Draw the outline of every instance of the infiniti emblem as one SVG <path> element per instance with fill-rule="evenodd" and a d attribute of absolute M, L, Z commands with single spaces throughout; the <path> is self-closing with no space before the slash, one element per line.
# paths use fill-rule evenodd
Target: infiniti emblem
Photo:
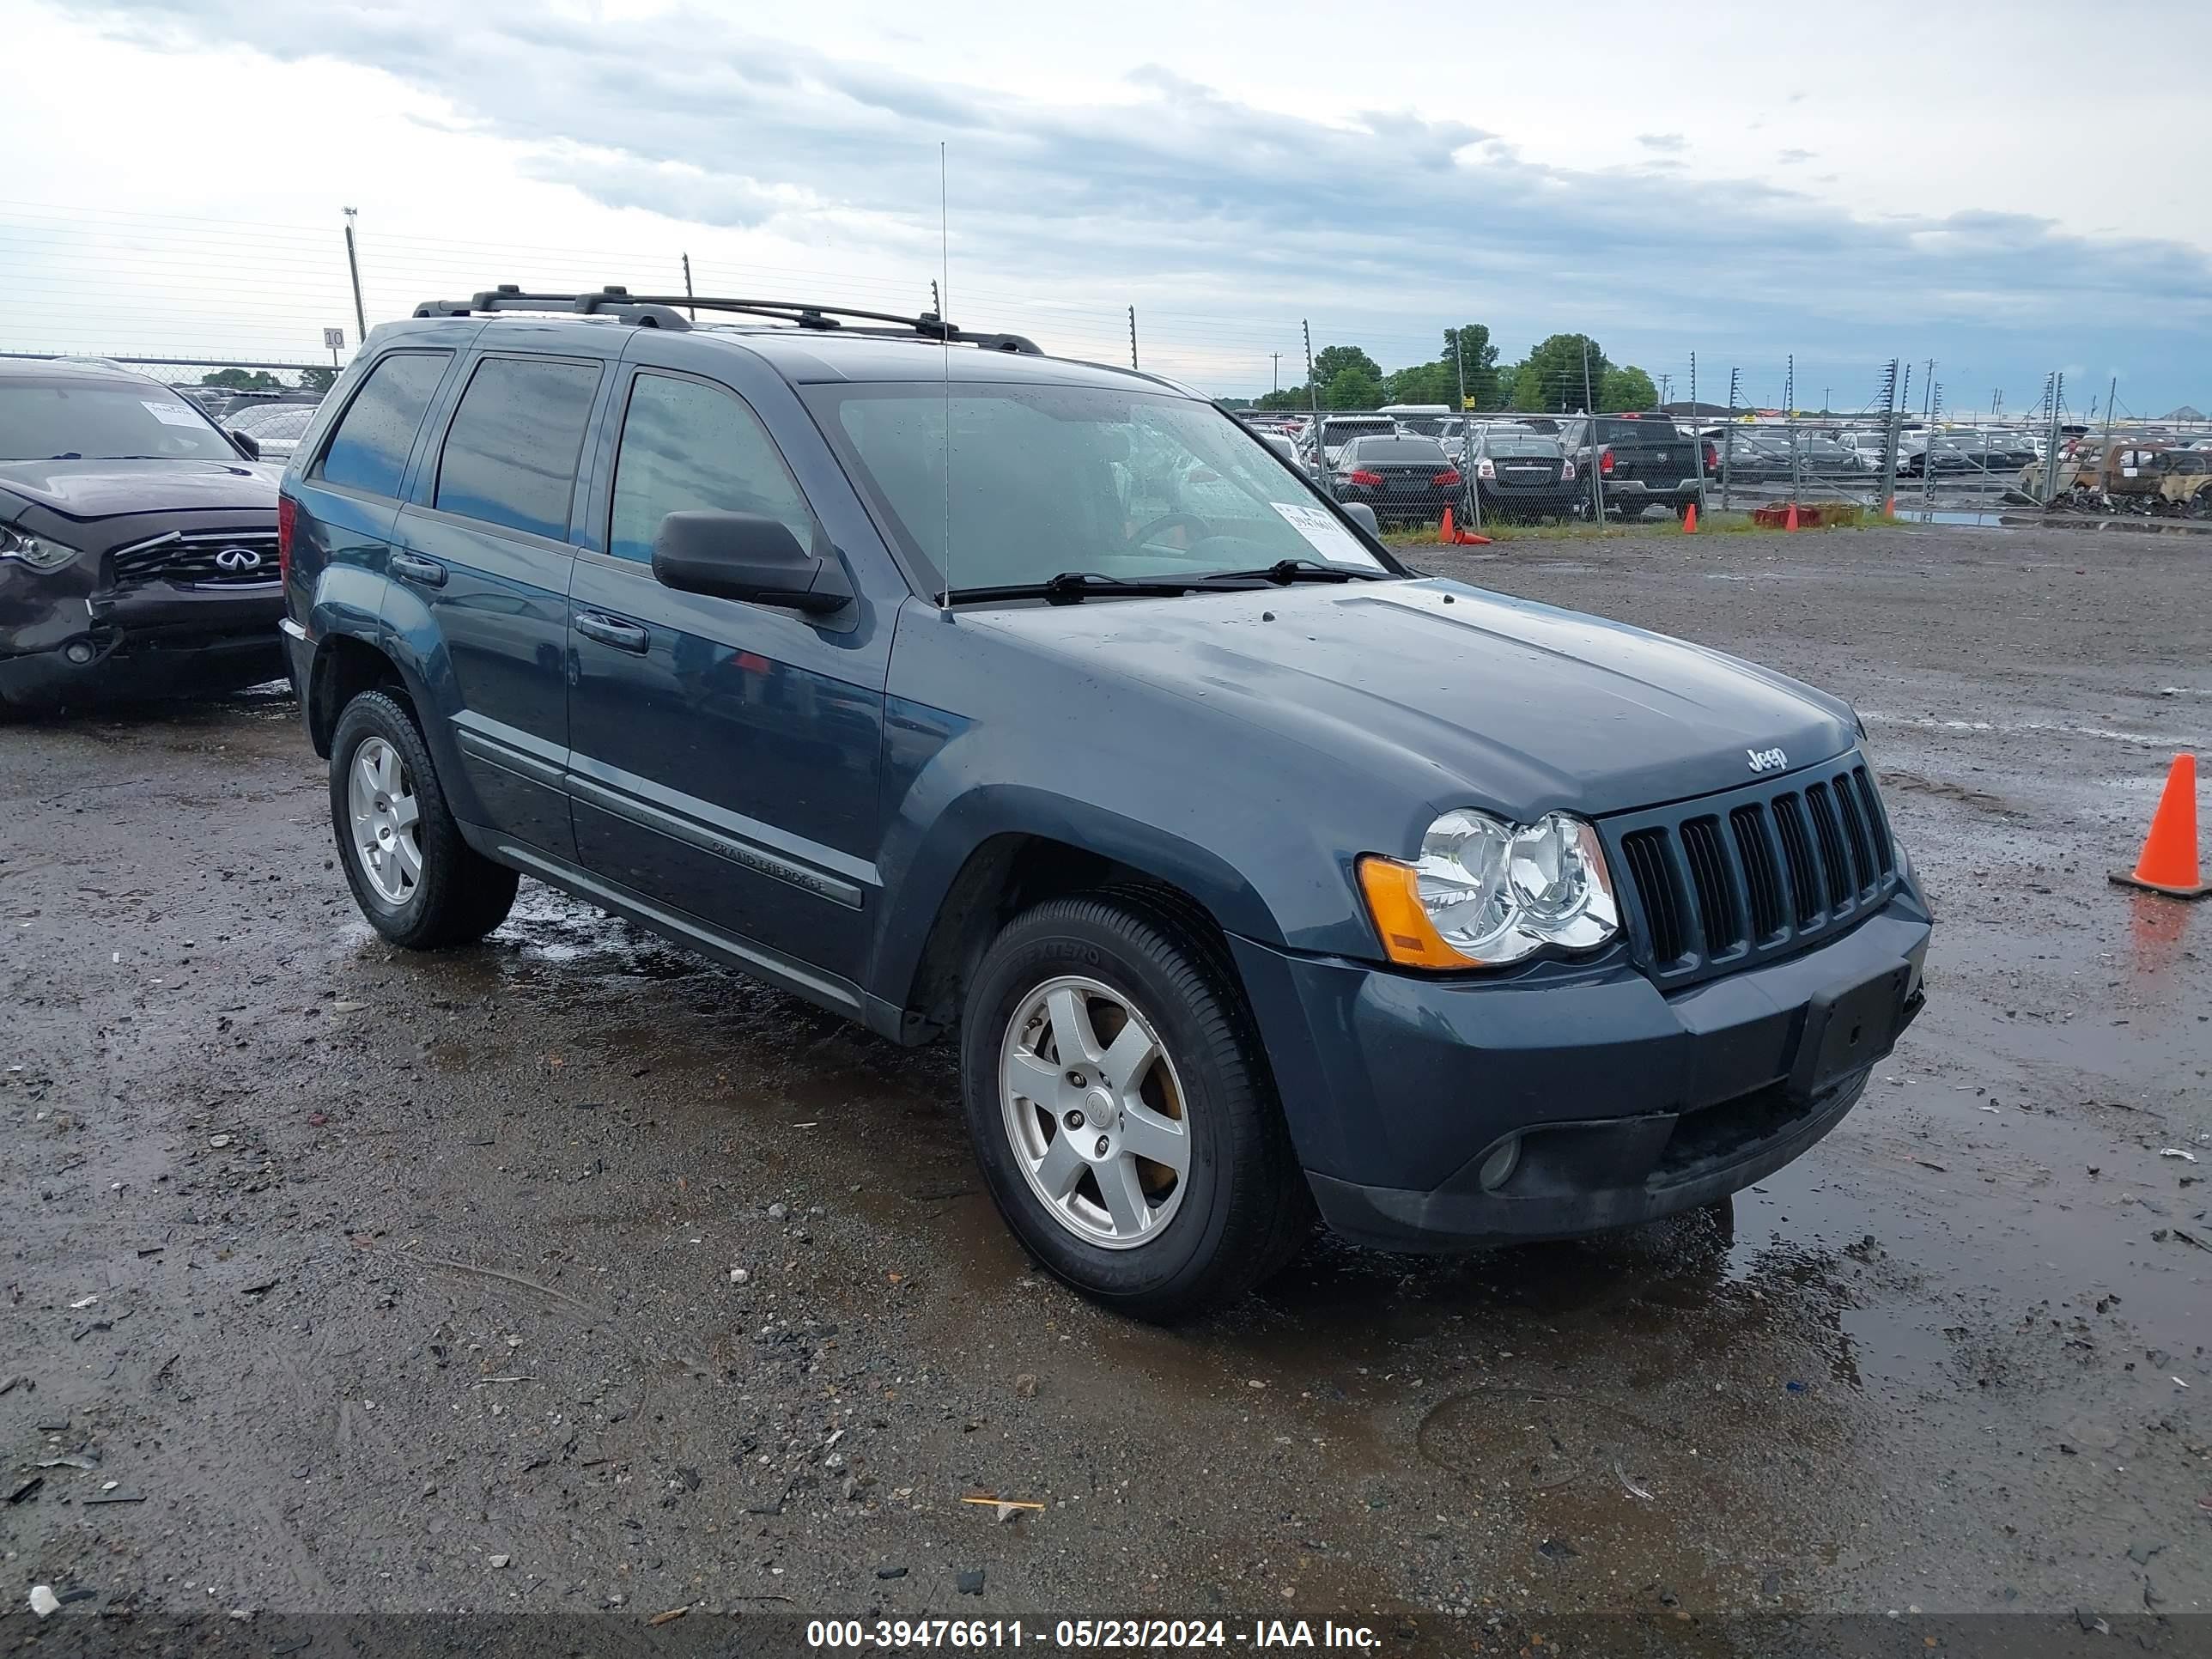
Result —
<path fill-rule="evenodd" d="M 258 569 L 263 562 L 262 555 L 254 549 L 233 546 L 222 549 L 215 556 L 215 562 L 219 570 L 236 574 Z"/>

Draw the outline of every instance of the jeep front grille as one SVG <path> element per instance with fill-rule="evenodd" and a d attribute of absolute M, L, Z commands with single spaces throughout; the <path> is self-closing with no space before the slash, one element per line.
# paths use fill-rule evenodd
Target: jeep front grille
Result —
<path fill-rule="evenodd" d="M 110 556 L 112 586 L 125 590 L 159 580 L 182 586 L 228 587 L 272 584 L 278 580 L 277 536 L 273 524 L 252 529 L 174 532 L 118 550 Z"/>
<path fill-rule="evenodd" d="M 1855 755 L 1791 777 L 1669 807 L 1607 820 L 1603 827 L 1622 890 L 1634 949 L 1654 978 L 1671 988 L 1813 944 L 1854 925 L 1887 903 L 1898 884 L 1893 848 L 1877 791 L 1863 762 Z"/>

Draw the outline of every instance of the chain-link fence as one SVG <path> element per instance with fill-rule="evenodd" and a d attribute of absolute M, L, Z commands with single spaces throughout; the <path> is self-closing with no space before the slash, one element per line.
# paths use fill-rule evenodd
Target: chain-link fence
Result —
<path fill-rule="evenodd" d="M 1739 514 L 1783 522 L 1793 505 L 1807 518 L 1845 509 L 1945 520 L 2054 507 L 2212 518 L 2212 434 L 2199 422 L 2076 418 L 2063 407 L 2062 380 L 2051 376 L 2039 410 L 2025 416 L 1954 418 L 1935 400 L 1909 414 L 1899 404 L 1902 377 L 1885 365 L 1878 406 L 1850 412 L 1759 409 L 1689 400 L 1613 411 L 1459 410 L 1448 404 L 1239 411 L 1339 501 L 1366 503 L 1386 528 L 1438 521 L 1448 507 L 1465 527 L 1510 522 L 1633 520 L 1664 513 Z"/>

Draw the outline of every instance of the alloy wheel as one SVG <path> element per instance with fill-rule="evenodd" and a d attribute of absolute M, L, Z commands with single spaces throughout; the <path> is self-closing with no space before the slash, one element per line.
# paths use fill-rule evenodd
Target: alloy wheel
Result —
<path fill-rule="evenodd" d="M 364 875 L 379 896 L 394 908 L 407 903 L 422 878 L 423 863 L 418 835 L 420 805 L 404 762 L 394 746 L 381 737 L 369 736 L 356 747 L 348 769 L 348 800 L 354 845 Z"/>
<path fill-rule="evenodd" d="M 1086 1243 L 1115 1250 L 1133 1248 L 1158 1237 L 1180 1209 L 1191 1172 L 1192 1146 L 1183 1088 L 1155 1028 L 1127 998 L 1093 978 L 1063 975 L 1042 983 L 1022 999 L 1000 1046 L 1000 1088 L 1004 1126 L 1026 1182 L 1056 1223 Z"/>

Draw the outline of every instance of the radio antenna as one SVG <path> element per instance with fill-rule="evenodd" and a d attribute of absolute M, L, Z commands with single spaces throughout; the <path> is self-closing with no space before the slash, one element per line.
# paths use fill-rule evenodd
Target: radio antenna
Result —
<path fill-rule="evenodd" d="M 943 353 L 943 466 L 945 493 L 943 571 L 944 588 L 940 601 L 940 615 L 945 621 L 951 621 L 952 501 L 951 408 L 951 328 L 949 319 L 949 212 L 946 181 L 946 145 L 940 140 L 940 277 L 938 319 Z"/>

